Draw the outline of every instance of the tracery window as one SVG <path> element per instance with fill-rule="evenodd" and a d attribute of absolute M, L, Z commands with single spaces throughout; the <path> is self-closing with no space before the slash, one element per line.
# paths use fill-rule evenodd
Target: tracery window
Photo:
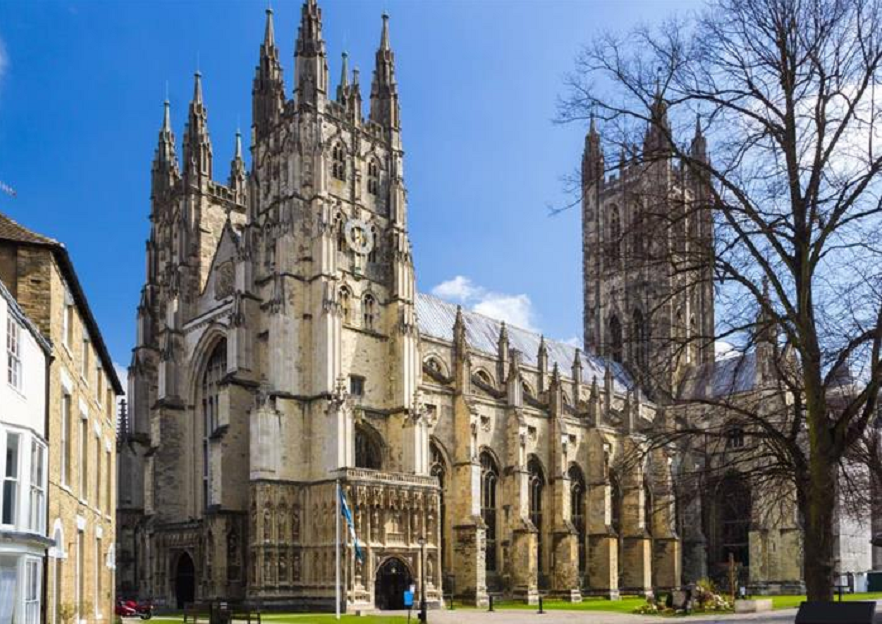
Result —
<path fill-rule="evenodd" d="M 579 573 L 583 575 L 586 570 L 587 554 L 585 517 L 585 500 L 586 490 L 584 477 L 581 470 L 578 466 L 574 465 L 569 468 L 568 474 L 570 481 L 570 494 L 571 520 L 577 532 L 578 548 L 578 565 Z"/>
<path fill-rule="evenodd" d="M 616 362 L 622 363 L 623 359 L 623 345 L 622 326 L 617 316 L 613 315 L 609 321 L 609 356 Z"/>
<path fill-rule="evenodd" d="M 363 328 L 369 330 L 373 330 L 375 325 L 376 307 L 376 302 L 372 294 L 367 294 L 363 297 L 362 304 Z"/>
<path fill-rule="evenodd" d="M 376 263 L 378 256 L 378 248 L 380 243 L 378 230 L 373 224 L 370 228 L 371 234 L 371 239 L 373 243 L 370 248 L 368 255 L 368 263 Z"/>
<path fill-rule="evenodd" d="M 653 520 L 655 512 L 654 503 L 654 498 L 651 487 L 646 479 L 644 479 L 643 491 L 644 495 L 644 519 L 646 532 L 651 535 L 653 530 Z"/>
<path fill-rule="evenodd" d="M 614 472 L 610 471 L 609 478 L 610 487 L 611 519 L 611 527 L 616 534 L 620 536 L 622 527 L 622 494 L 617 476 Z"/>
<path fill-rule="evenodd" d="M 229 531 L 227 538 L 227 568 L 226 572 L 228 581 L 234 581 L 239 580 L 241 572 L 241 568 L 239 548 L 239 540 L 237 530 L 234 528 Z"/>
<path fill-rule="evenodd" d="M 352 320 L 352 307 L 351 292 L 348 287 L 344 286 L 340 290 L 340 301 L 343 323 L 346 324 L 351 324 Z"/>
<path fill-rule="evenodd" d="M 220 382 L 226 372 L 227 364 L 227 346 L 226 339 L 222 339 L 217 342 L 208 359 L 201 381 L 202 439 L 202 501 L 205 508 L 211 505 L 211 436 L 217 428 L 219 423 L 219 404 Z"/>
<path fill-rule="evenodd" d="M 342 181 L 346 180 L 345 153 L 342 143 L 337 142 L 332 149 L 332 176 L 336 179 Z"/>
<path fill-rule="evenodd" d="M 486 527 L 485 552 L 485 570 L 494 573 L 497 569 L 497 488 L 499 477 L 499 470 L 491 454 L 485 451 L 480 454 L 481 472 L 481 514 Z"/>
<path fill-rule="evenodd" d="M 376 470 L 382 469 L 382 451 L 376 434 L 368 431 L 362 426 L 357 426 L 355 434 L 355 463 L 356 467 Z"/>
<path fill-rule="evenodd" d="M 621 241 L 622 235 L 620 215 L 618 207 L 613 205 L 609 207 L 608 212 L 609 216 L 606 246 L 608 258 L 611 264 L 617 264 L 621 258 Z"/>
<path fill-rule="evenodd" d="M 639 309 L 635 309 L 632 318 L 632 339 L 633 361 L 638 370 L 642 372 L 645 371 L 648 361 L 648 346 L 646 326 L 645 320 L 643 314 Z"/>
<path fill-rule="evenodd" d="M 379 194 L 379 166 L 376 160 L 372 158 L 368 163 L 368 180 L 367 185 L 368 193 L 375 196 Z"/>
<path fill-rule="evenodd" d="M 751 524 L 752 500 L 750 485 L 746 477 L 736 473 L 731 473 L 720 479 L 713 490 L 713 499 L 708 507 L 707 530 L 711 538 L 710 551 L 711 562 L 721 569 L 728 565 L 728 558 L 730 553 L 734 556 L 735 562 L 745 567 L 749 567 L 749 533 Z"/>
<path fill-rule="evenodd" d="M 726 447 L 730 449 L 737 449 L 745 447 L 745 433 L 743 428 L 739 425 L 730 425 L 727 429 L 725 434 L 726 440 Z"/>
<path fill-rule="evenodd" d="M 542 500 L 545 483 L 543 471 L 541 466 L 537 458 L 531 457 L 528 463 L 529 483 L 529 507 L 530 519 L 537 530 L 537 564 L 540 571 L 543 569 L 543 509 Z"/>

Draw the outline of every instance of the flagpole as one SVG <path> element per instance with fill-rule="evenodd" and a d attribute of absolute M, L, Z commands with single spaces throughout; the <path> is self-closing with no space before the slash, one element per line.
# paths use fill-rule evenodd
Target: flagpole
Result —
<path fill-rule="evenodd" d="M 340 605 L 341 599 L 340 576 L 340 565 L 341 561 L 340 544 L 340 520 L 341 510 L 340 506 L 341 496 L 339 477 L 336 481 L 335 495 L 336 503 L 336 513 L 335 530 L 336 534 L 335 545 L 335 589 L 336 619 L 340 621 L 341 615 L 341 609 Z"/>

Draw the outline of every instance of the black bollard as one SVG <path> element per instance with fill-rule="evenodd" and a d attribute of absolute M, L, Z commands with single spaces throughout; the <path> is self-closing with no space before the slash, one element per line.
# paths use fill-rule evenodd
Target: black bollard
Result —
<path fill-rule="evenodd" d="M 489 598 L 488 611 L 493 613 L 494 609 L 494 599 L 493 595 L 490 595 Z"/>
<path fill-rule="evenodd" d="M 543 608 L 543 598 L 540 594 L 539 599 L 539 607 L 538 614 L 544 614 L 545 612 Z"/>

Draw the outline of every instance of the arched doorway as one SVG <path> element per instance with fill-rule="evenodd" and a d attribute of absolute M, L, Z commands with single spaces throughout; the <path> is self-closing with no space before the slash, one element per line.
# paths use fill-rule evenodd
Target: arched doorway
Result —
<path fill-rule="evenodd" d="M 397 610 L 404 609 L 404 591 L 408 589 L 413 582 L 413 578 L 408 568 L 399 557 L 391 557 L 384 562 L 377 571 L 375 587 L 375 603 L 377 608 L 385 610 Z"/>
<path fill-rule="evenodd" d="M 178 558 L 174 577 L 176 608 L 180 609 L 184 608 L 185 604 L 194 602 L 195 596 L 195 569 L 193 561 L 189 554 L 184 552 Z"/>

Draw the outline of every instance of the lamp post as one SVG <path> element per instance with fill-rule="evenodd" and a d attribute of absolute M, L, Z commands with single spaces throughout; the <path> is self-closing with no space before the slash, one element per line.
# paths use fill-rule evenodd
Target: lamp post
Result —
<path fill-rule="evenodd" d="M 426 585 L 425 549 L 426 541 L 425 536 L 423 535 L 418 538 L 418 542 L 420 546 L 420 607 L 419 620 L 425 624 L 427 621 Z"/>

